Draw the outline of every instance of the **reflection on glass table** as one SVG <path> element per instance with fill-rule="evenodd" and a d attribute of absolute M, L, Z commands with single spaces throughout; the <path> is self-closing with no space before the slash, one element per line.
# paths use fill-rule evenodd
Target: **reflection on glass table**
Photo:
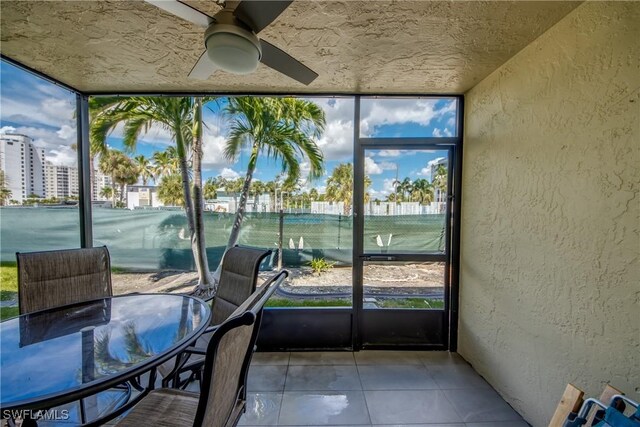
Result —
<path fill-rule="evenodd" d="M 0 403 L 3 409 L 34 409 L 51 407 L 91 395 L 146 372 L 180 352 L 200 335 L 209 323 L 211 313 L 207 304 L 195 298 L 180 295 L 160 294 L 147 295 L 140 294 L 107 298 L 28 314 L 0 323 Z"/>

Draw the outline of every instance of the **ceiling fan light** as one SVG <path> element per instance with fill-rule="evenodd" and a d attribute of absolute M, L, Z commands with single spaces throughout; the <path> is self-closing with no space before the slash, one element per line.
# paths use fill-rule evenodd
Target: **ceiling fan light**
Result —
<path fill-rule="evenodd" d="M 258 45 L 253 41 L 239 35 L 228 32 L 215 32 L 206 38 L 206 46 L 208 55 L 216 68 L 235 74 L 250 74 L 256 70 L 260 61 L 261 53 Z"/>

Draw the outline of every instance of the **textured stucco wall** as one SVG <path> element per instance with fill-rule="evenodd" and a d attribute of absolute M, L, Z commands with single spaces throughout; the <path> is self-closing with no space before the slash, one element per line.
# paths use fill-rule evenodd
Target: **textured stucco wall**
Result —
<path fill-rule="evenodd" d="M 640 400 L 640 196 L 640 93 L 640 2 L 591 2 L 581 5 L 466 94 L 465 152 L 464 157 L 459 351 L 533 426 L 546 426 L 567 382 L 571 382 L 596 397 L 607 381 Z"/>

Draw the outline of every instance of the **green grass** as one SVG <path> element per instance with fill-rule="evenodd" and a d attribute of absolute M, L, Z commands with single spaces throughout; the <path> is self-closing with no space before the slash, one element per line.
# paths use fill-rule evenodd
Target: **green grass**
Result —
<path fill-rule="evenodd" d="M 351 301 L 344 299 L 303 299 L 295 300 L 280 298 L 271 298 L 266 304 L 267 307 L 351 307 Z"/>
<path fill-rule="evenodd" d="M 16 305 L 15 307 L 0 307 L 0 321 L 18 316 L 19 314 L 19 309 Z"/>
<path fill-rule="evenodd" d="M 380 300 L 376 303 L 382 308 L 406 308 L 439 309 L 444 309 L 444 301 L 439 300 L 435 300 L 420 298 L 399 298 L 397 299 L 388 299 Z"/>
<path fill-rule="evenodd" d="M 0 264 L 0 301 L 6 301 L 15 300 L 17 303 L 17 267 L 15 262 L 4 262 Z M 13 306 L 9 307 L 0 307 L 0 320 L 4 320 L 10 318 L 18 316 L 19 310 L 17 306 Z"/>
<path fill-rule="evenodd" d="M 5 301 L 9 300 L 16 299 L 17 295 L 17 267 L 15 262 L 4 262 L 0 264 L 0 300 Z"/>

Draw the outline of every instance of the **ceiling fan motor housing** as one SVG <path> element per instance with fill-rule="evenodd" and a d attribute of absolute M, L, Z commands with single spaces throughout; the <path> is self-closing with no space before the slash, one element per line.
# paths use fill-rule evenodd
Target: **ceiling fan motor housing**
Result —
<path fill-rule="evenodd" d="M 214 64 L 216 68 L 235 74 L 249 74 L 256 70 L 262 56 L 262 51 L 260 41 L 253 31 L 240 21 L 228 10 L 224 10 L 214 16 L 214 21 L 207 29 L 204 36 L 205 44 L 209 58 Z"/>

